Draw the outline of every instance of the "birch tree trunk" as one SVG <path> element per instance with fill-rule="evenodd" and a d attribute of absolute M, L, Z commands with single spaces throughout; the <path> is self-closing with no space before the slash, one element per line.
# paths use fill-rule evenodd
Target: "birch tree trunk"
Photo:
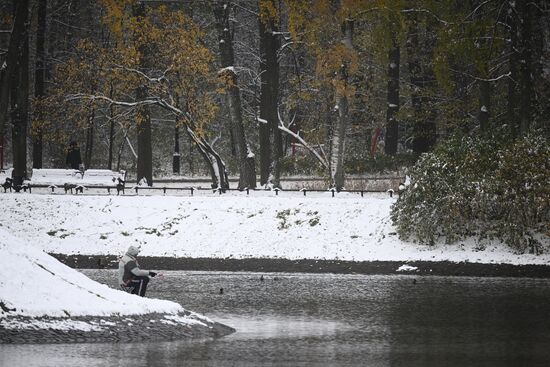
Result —
<path fill-rule="evenodd" d="M 214 12 L 218 34 L 221 65 L 222 69 L 221 74 L 225 77 L 227 82 L 226 89 L 227 102 L 229 107 L 231 123 L 231 128 L 235 142 L 237 157 L 239 164 L 239 189 L 250 188 L 256 188 L 256 179 L 254 159 L 247 144 L 243 125 L 240 93 L 237 76 L 235 69 L 230 20 L 230 12 L 232 8 L 229 0 L 214 0 Z"/>
<path fill-rule="evenodd" d="M 188 118 L 188 123 L 185 130 L 191 140 L 195 142 L 199 152 L 207 164 L 212 178 L 212 189 L 225 189 L 229 188 L 229 182 L 225 164 L 220 156 L 204 138 L 195 135 L 192 120 Z"/>
<path fill-rule="evenodd" d="M 348 99 L 346 94 L 349 78 L 346 63 L 341 66 L 338 76 L 340 87 L 336 89 L 335 96 L 336 102 L 335 107 L 337 115 L 335 125 L 333 129 L 330 160 L 331 186 L 339 191 L 344 188 L 344 160 L 345 154 L 346 138 L 348 127 L 348 116 L 349 112 Z M 342 25 L 343 35 L 342 43 L 349 49 L 353 49 L 353 28 L 354 24 L 352 19 L 346 19 Z"/>

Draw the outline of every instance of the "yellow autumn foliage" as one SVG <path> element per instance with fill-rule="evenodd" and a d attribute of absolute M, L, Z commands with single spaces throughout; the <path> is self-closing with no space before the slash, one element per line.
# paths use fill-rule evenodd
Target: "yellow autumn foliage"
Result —
<path fill-rule="evenodd" d="M 261 21 L 265 24 L 269 24 L 269 22 L 273 22 L 274 24 L 278 24 L 278 12 L 274 4 L 273 0 L 259 0 L 258 7 L 259 5 L 259 16 Z"/>
<path fill-rule="evenodd" d="M 196 24 L 182 12 L 170 9 L 163 6 L 145 7 L 145 12 L 135 17 L 135 7 L 139 4 L 134 0 L 99 0 L 104 10 L 103 23 L 110 33 L 110 42 L 101 42 L 85 39 L 77 43 L 74 56 L 66 62 L 57 66 L 54 71 L 55 87 L 50 98 L 56 99 L 71 116 L 71 120 L 78 124 L 86 124 L 91 109 L 108 108 L 108 103 L 101 99 L 73 99 L 66 97 L 73 95 L 94 95 L 108 97 L 118 101 L 133 102 L 138 89 L 145 93 L 144 98 L 164 101 L 193 117 L 195 134 L 205 134 L 208 123 L 214 118 L 216 111 L 214 100 L 218 77 L 213 71 L 214 56 L 202 41 L 204 34 Z M 120 117 L 139 125 L 141 113 L 125 114 L 120 113 Z M 51 112 L 50 117 L 59 116 L 55 112 Z"/>

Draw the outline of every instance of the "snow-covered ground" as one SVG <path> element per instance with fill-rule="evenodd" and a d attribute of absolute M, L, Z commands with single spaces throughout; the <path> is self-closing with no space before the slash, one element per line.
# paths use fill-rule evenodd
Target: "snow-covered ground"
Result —
<path fill-rule="evenodd" d="M 328 193 L 308 193 L 307 197 L 294 193 L 281 193 L 277 197 L 271 192 L 255 192 L 249 196 L 243 193 L 202 195 L 193 197 L 169 196 L 111 196 L 0 194 L 1 207 L 0 224 L 4 230 L 36 248 L 50 252 L 68 254 L 122 254 L 129 245 L 141 245 L 141 256 L 240 258 L 331 259 L 364 261 L 382 260 L 409 261 L 413 260 L 524 264 L 550 264 L 550 251 L 545 251 L 543 255 L 518 254 L 505 245 L 496 241 L 478 242 L 474 240 L 463 241 L 454 245 L 437 244 L 430 247 L 400 240 L 396 234 L 389 217 L 391 205 L 395 201 L 386 194 L 370 194 L 363 197 L 357 194 L 341 194 L 334 198 Z M 550 248 L 549 238 L 545 237 L 545 247 Z"/>

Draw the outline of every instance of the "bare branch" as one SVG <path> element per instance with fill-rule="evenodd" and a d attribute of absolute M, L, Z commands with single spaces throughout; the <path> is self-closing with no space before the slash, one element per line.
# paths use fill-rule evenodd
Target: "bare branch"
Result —
<path fill-rule="evenodd" d="M 325 159 L 312 147 L 298 134 L 294 132 L 285 126 L 284 122 L 282 121 L 280 113 L 278 114 L 279 120 L 278 129 L 293 137 L 299 141 L 302 146 L 303 146 L 311 152 L 323 166 L 324 168 L 328 170 L 329 166 L 327 160 Z"/>

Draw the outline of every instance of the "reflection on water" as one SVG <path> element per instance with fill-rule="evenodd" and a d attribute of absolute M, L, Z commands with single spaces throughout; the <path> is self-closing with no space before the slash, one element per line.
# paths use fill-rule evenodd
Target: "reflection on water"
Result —
<path fill-rule="evenodd" d="M 238 340 L 267 339 L 275 338 L 284 335 L 294 338 L 300 338 L 327 335 L 334 335 L 337 331 L 342 332 L 347 329 L 352 329 L 350 326 L 342 322 L 312 320 L 295 317 L 257 317 L 244 320 L 242 315 L 212 315 L 212 319 L 227 325 L 238 325 L 238 332 L 226 338 Z"/>
<path fill-rule="evenodd" d="M 415 284 L 411 276 L 378 276 L 283 274 L 264 274 L 246 273 L 168 272 L 161 278 L 155 278 L 151 284 L 149 296 L 175 300 L 187 308 L 207 315 L 238 330 L 235 334 L 216 340 L 198 340 L 158 343 L 68 345 L 0 346 L 0 366 L 232 366 L 357 366 L 529 366 L 550 364 L 550 290 L 548 280 L 488 278 L 418 277 Z M 115 285 L 115 272 L 108 270 L 87 270 L 86 275 L 105 283 Z"/>

